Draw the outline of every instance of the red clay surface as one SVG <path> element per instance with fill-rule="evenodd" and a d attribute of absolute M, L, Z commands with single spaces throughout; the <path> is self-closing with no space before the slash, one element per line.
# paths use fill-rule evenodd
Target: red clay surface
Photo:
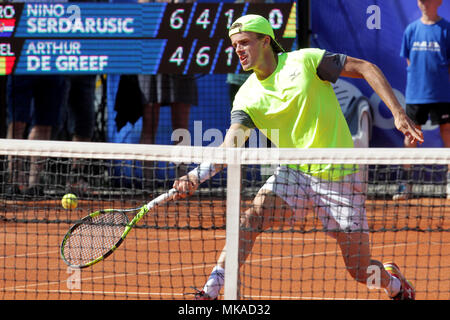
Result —
<path fill-rule="evenodd" d="M 219 201 L 205 200 L 200 205 L 190 201 L 189 209 L 182 203 L 159 209 L 156 215 L 146 216 L 129 235 L 122 246 L 106 260 L 86 269 L 74 270 L 67 267 L 60 257 L 59 245 L 72 221 L 100 208 L 137 206 L 130 204 L 93 201 L 81 203 L 76 210 L 63 210 L 58 201 L 37 202 L 4 202 L 0 204 L 0 214 L 15 221 L 0 222 L 0 299 L 178 299 L 193 299 L 191 286 L 202 288 L 225 242 L 224 219 L 225 205 Z M 372 290 L 354 281 L 347 273 L 336 242 L 322 232 L 267 232 L 259 237 L 246 263 L 241 269 L 241 298 L 249 299 L 388 299 L 383 290 Z M 371 232 L 373 258 L 382 261 L 395 261 L 407 277 L 416 286 L 417 298 L 450 300 L 450 211 L 447 199 L 418 199 L 399 203 L 379 201 L 367 201 L 367 213 L 370 227 L 378 232 Z M 321 227 L 314 219 L 302 226 L 307 230 L 314 226 Z M 201 227 L 205 230 L 188 230 L 187 225 Z M 61 222 L 42 223 L 43 219 L 57 220 Z M 181 227 L 175 230 L 167 227 L 176 224 Z M 145 225 L 152 226 L 158 225 L 159 229 L 141 227 Z M 37 219 L 24 224 L 21 219 Z M 293 225 L 293 230 L 299 230 L 300 225 Z M 404 231 L 403 228 L 423 230 Z M 388 230 L 381 232 L 382 227 Z"/>

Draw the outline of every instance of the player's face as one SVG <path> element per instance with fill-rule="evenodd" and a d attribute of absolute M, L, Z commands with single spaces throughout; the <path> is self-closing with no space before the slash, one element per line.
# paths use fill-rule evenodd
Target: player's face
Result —
<path fill-rule="evenodd" d="M 256 33 L 250 32 L 241 32 L 235 34 L 230 37 L 233 48 L 234 47 L 235 51 L 238 56 L 239 60 L 244 71 L 252 70 L 258 67 L 262 62 L 262 46 L 264 39 L 258 38 Z"/>

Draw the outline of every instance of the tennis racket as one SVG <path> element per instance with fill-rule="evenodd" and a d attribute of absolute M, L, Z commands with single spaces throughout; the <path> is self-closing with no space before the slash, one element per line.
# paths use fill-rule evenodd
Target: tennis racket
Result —
<path fill-rule="evenodd" d="M 105 209 L 96 211 L 89 214 L 73 225 L 68 231 L 64 237 L 61 244 L 61 256 L 65 263 L 74 268 L 83 268 L 91 266 L 103 260 L 113 253 L 122 243 L 133 227 L 152 209 L 173 199 L 176 189 L 172 189 L 167 192 L 159 196 L 148 203 L 141 207 L 130 209 Z M 130 223 L 126 213 L 138 211 Z"/>

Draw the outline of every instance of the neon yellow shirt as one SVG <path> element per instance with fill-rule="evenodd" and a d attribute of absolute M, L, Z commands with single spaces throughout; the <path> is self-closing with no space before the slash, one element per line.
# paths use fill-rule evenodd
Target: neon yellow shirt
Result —
<path fill-rule="evenodd" d="M 236 95 L 233 105 L 233 110 L 242 110 L 248 114 L 257 128 L 261 130 L 272 142 L 280 148 L 350 148 L 354 146 L 351 134 L 333 89 L 330 83 L 319 78 L 316 71 L 325 51 L 318 49 L 304 49 L 278 55 L 278 62 L 276 70 L 267 78 L 261 81 L 253 73 L 241 87 Z M 302 164 L 288 166 L 324 179 L 335 180 L 356 171 L 355 166 L 351 165 L 335 165 L 325 164 L 317 165 Z"/>

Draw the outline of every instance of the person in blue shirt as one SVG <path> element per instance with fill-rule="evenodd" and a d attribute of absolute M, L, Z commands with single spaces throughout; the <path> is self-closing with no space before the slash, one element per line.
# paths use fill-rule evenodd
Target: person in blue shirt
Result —
<path fill-rule="evenodd" d="M 429 117 L 433 125 L 439 125 L 444 147 L 450 147 L 450 22 L 438 15 L 438 8 L 442 5 L 442 0 L 417 0 L 418 6 L 422 13 L 421 18 L 408 25 L 404 32 L 401 49 L 401 56 L 406 58 L 407 64 L 406 105 L 406 114 L 419 126 L 424 125 Z M 412 173 L 409 167 L 405 166 L 403 179 L 407 180 L 406 184 L 401 184 L 398 193 L 394 195 L 393 200 L 403 200 L 411 197 L 412 190 L 411 177 Z M 450 170 L 448 170 L 447 179 L 447 199 L 450 195 Z M 411 143 L 405 138 L 405 147 L 416 147 L 417 143 Z"/>

